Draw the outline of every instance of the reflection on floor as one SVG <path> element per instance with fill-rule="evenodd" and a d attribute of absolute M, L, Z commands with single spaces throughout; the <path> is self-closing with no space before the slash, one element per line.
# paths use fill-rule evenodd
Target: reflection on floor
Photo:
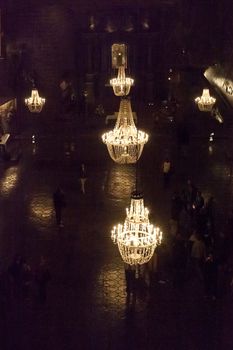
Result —
<path fill-rule="evenodd" d="M 180 290 L 174 289 L 170 279 L 172 270 L 169 264 L 169 234 L 170 202 L 173 191 L 181 189 L 187 179 L 191 177 L 207 198 L 210 193 L 217 199 L 217 228 L 224 224 L 224 213 L 229 210 L 232 193 L 232 180 L 229 166 L 224 157 L 229 127 L 219 132 L 227 137 L 218 138 L 218 126 L 211 120 L 200 127 L 198 118 L 191 123 L 192 131 L 190 144 L 187 149 L 178 150 L 174 125 L 161 125 L 153 131 L 138 166 L 138 173 L 146 204 L 150 211 L 151 222 L 158 224 L 165 233 L 165 244 L 160 259 L 160 282 L 149 286 L 147 278 L 143 285 L 138 279 L 138 287 L 134 295 L 126 295 L 124 267 L 116 247 L 111 243 L 110 234 L 112 225 L 125 217 L 125 209 L 129 204 L 131 191 L 135 185 L 135 167 L 113 164 L 100 140 L 101 126 L 83 129 L 74 121 L 52 121 L 50 126 L 47 115 L 43 120 L 37 119 L 33 126 L 26 128 L 21 137 L 22 157 L 14 164 L 10 161 L 0 161 L 0 252 L 1 270 L 5 271 L 16 254 L 21 254 L 29 263 L 33 272 L 37 269 L 41 255 L 46 258 L 52 277 L 48 285 L 48 297 L 45 305 L 38 304 L 35 285 L 31 285 L 27 299 L 13 294 L 0 301 L 1 318 L 0 337 L 1 349 L 47 350 L 80 349 L 125 350 L 158 349 L 162 350 L 233 349 L 230 325 L 233 321 L 232 304 L 228 294 L 214 304 L 204 301 L 202 285 L 197 281 L 190 281 Z M 63 213 L 64 227 L 56 227 L 52 195 L 58 185 L 64 189 L 67 205 Z M 174 171 L 169 189 L 164 190 L 162 184 L 161 166 L 164 156 L 168 151 L 171 158 Z M 85 196 L 81 191 L 78 172 L 81 162 L 85 162 L 88 174 Z M 214 127 L 216 136 L 210 153 L 208 136 Z M 32 144 L 30 137 L 36 133 L 36 142 Z"/>

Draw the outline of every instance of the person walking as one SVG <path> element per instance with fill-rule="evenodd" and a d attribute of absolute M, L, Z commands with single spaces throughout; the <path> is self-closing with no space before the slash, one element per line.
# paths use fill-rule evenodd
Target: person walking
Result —
<path fill-rule="evenodd" d="M 125 263 L 124 265 L 125 267 L 125 272 L 126 286 L 126 290 L 127 294 L 130 294 L 135 292 L 136 274 L 136 270 L 135 266 L 132 266 Z"/>
<path fill-rule="evenodd" d="M 65 197 L 64 193 L 60 187 L 58 187 L 54 193 L 53 196 L 53 200 L 56 217 L 57 226 L 58 225 L 61 227 L 65 226 L 64 225 L 62 221 L 62 211 L 66 206 Z"/>
<path fill-rule="evenodd" d="M 201 191 L 198 190 L 196 196 L 196 197 L 193 203 L 192 207 L 196 214 L 197 215 L 198 215 L 200 211 L 204 206 L 205 203 Z"/>
<path fill-rule="evenodd" d="M 172 219 L 178 222 L 179 220 L 180 214 L 182 210 L 183 206 L 183 202 L 180 196 L 177 192 L 174 192 L 173 197 L 172 195 L 171 208 L 171 219 Z"/>
<path fill-rule="evenodd" d="M 86 168 L 85 167 L 84 163 L 81 164 L 80 173 L 80 179 L 81 189 L 81 193 L 85 195 L 86 191 L 85 190 L 85 186 L 87 178 Z"/>
<path fill-rule="evenodd" d="M 21 276 L 21 291 L 23 299 L 27 299 L 29 296 L 29 294 L 33 277 L 33 275 L 31 267 L 27 262 L 28 261 L 24 260 L 22 261 Z"/>
<path fill-rule="evenodd" d="M 193 242 L 192 243 L 191 250 L 191 263 L 193 272 L 195 277 L 199 277 L 197 278 L 202 281 L 203 279 L 203 265 L 205 261 L 206 257 L 206 248 L 204 243 L 200 235 L 196 232 L 194 232 L 194 234 L 190 237 L 189 241 Z"/>
<path fill-rule="evenodd" d="M 164 188 L 167 188 L 169 184 L 171 172 L 171 163 L 169 159 L 167 157 L 163 163 L 162 170 L 163 168 L 163 180 Z"/>
<path fill-rule="evenodd" d="M 132 266 L 128 264 L 124 263 L 125 272 L 126 288 L 126 294 L 127 292 L 126 299 L 126 304 L 128 309 L 128 307 L 132 310 L 130 311 L 134 311 L 135 306 L 136 302 L 136 266 L 132 265 Z"/>

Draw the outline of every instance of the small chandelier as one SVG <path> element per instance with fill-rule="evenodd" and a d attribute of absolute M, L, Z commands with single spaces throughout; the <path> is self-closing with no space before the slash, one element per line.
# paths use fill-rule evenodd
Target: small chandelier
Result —
<path fill-rule="evenodd" d="M 148 140 L 148 135 L 144 132 L 137 129 L 134 122 L 132 112 L 130 99 L 126 98 L 122 98 L 120 103 L 120 107 L 117 119 L 116 124 L 113 130 L 103 134 L 102 136 L 102 140 L 107 146 L 108 151 L 112 159 L 116 162 L 121 164 L 130 163 L 136 163 L 140 157 L 143 150 L 144 145 Z"/>
<path fill-rule="evenodd" d="M 203 89 L 203 92 L 201 97 L 197 97 L 195 100 L 195 101 L 197 104 L 200 111 L 209 112 L 213 109 L 212 108 L 216 101 L 216 99 L 210 96 L 209 91 L 209 89 Z"/>
<path fill-rule="evenodd" d="M 114 94 L 117 96 L 126 96 L 129 94 L 131 86 L 133 85 L 134 81 L 134 80 L 130 78 L 125 76 L 125 68 L 124 66 L 120 66 L 118 69 L 118 74 L 117 78 L 114 78 L 110 80 L 110 84 L 113 88 Z"/>
<path fill-rule="evenodd" d="M 111 235 L 113 242 L 117 244 L 122 258 L 125 263 L 132 265 L 143 264 L 148 262 L 152 257 L 154 253 L 155 248 L 161 243 L 162 237 L 162 233 L 159 228 L 154 226 L 150 224 L 148 216 L 149 212 L 145 206 L 144 208 L 144 203 L 143 196 L 137 192 L 133 192 L 131 198 L 130 208 L 126 210 L 126 218 L 124 224 L 119 224 L 113 228 Z"/>
<path fill-rule="evenodd" d="M 35 88 L 33 88 L 31 93 L 31 97 L 25 99 L 25 103 L 27 107 L 28 106 L 30 112 L 35 113 L 40 113 L 45 103 L 45 98 L 41 98 L 39 95 L 38 90 Z"/>

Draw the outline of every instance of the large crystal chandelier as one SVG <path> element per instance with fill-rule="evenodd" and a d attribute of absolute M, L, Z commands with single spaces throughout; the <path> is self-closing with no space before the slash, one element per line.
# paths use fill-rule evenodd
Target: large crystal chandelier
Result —
<path fill-rule="evenodd" d="M 201 97 L 197 97 L 195 100 L 195 101 L 197 104 L 200 111 L 209 112 L 213 109 L 212 108 L 216 101 L 216 99 L 210 96 L 209 91 L 209 89 L 203 89 L 203 92 Z"/>
<path fill-rule="evenodd" d="M 114 78 L 110 80 L 110 84 L 113 88 L 114 94 L 117 96 L 126 96 L 129 94 L 131 86 L 133 85 L 134 81 L 134 80 L 129 77 L 126 77 L 125 74 L 125 68 L 124 66 L 120 66 L 118 69 L 118 74 L 117 78 Z"/>
<path fill-rule="evenodd" d="M 121 255 L 124 262 L 131 265 L 143 264 L 148 262 L 153 255 L 155 248 L 161 243 L 162 237 L 162 233 L 159 228 L 154 226 L 150 224 L 148 216 L 149 212 L 145 206 L 144 208 L 144 203 L 143 196 L 135 191 L 131 197 L 131 201 L 130 208 L 126 210 L 126 218 L 124 224 L 119 224 L 113 228 L 111 235 L 113 242 L 117 244 Z"/>
<path fill-rule="evenodd" d="M 144 132 L 137 129 L 134 122 L 130 99 L 126 97 L 122 98 L 120 103 L 120 107 L 117 119 L 116 124 L 113 130 L 103 134 L 102 137 L 103 142 L 107 145 L 108 151 L 112 159 L 116 162 L 121 164 L 126 163 L 135 163 L 140 157 L 143 150 L 144 145 L 148 140 L 148 135 Z"/>
<path fill-rule="evenodd" d="M 30 112 L 35 113 L 40 113 L 45 103 L 45 98 L 41 98 L 39 95 L 38 90 L 35 88 L 33 88 L 31 93 L 31 97 L 25 99 L 25 103 L 27 107 L 28 106 Z"/>

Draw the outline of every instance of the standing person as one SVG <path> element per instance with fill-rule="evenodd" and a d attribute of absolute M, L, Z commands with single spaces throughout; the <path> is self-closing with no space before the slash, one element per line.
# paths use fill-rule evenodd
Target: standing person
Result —
<path fill-rule="evenodd" d="M 63 113 L 63 117 L 65 116 L 72 115 L 75 110 L 76 106 L 76 95 L 74 91 L 73 85 L 71 79 L 67 76 L 61 80 L 61 81 L 59 85 L 61 92 L 61 109 Z"/>
<path fill-rule="evenodd" d="M 60 187 L 58 187 L 54 193 L 53 196 L 54 207 L 56 216 L 56 221 L 58 226 L 62 227 L 64 226 L 62 220 L 62 211 L 66 206 L 65 197 L 64 193 Z"/>
<path fill-rule="evenodd" d="M 201 191 L 198 190 L 192 207 L 193 207 L 193 211 L 194 209 L 198 215 L 200 211 L 203 208 L 205 203 L 204 204 L 204 199 L 202 195 Z"/>
<path fill-rule="evenodd" d="M 171 163 L 169 159 L 167 157 L 163 163 L 163 167 L 162 165 L 163 171 L 163 178 L 164 188 L 166 188 L 169 184 L 171 172 Z"/>
<path fill-rule="evenodd" d="M 22 296 L 25 300 L 26 299 L 29 297 L 29 293 L 31 284 L 33 278 L 33 274 L 30 265 L 25 261 L 27 260 L 23 260 L 22 264 L 21 273 L 21 288 Z"/>
<path fill-rule="evenodd" d="M 171 218 L 176 221 L 179 222 L 180 213 L 181 213 L 183 206 L 183 202 L 180 196 L 177 192 L 174 192 L 171 203 Z"/>
<path fill-rule="evenodd" d="M 198 189 L 197 188 L 189 178 L 187 181 L 187 183 L 183 191 L 183 201 L 184 201 L 187 212 L 189 212 L 191 216 L 193 212 L 193 205 L 196 199 Z"/>
<path fill-rule="evenodd" d="M 134 265 L 132 265 L 132 266 L 125 263 L 125 270 L 126 286 L 126 290 L 127 294 L 130 294 L 135 292 L 136 274 L 136 269 Z"/>
<path fill-rule="evenodd" d="M 41 303 L 45 303 L 47 298 L 47 285 L 48 283 L 51 279 L 51 275 L 47 265 L 46 262 L 45 258 L 42 256 L 40 260 L 40 263 L 35 275 L 35 278 L 38 289 L 38 298 Z"/>
<path fill-rule="evenodd" d="M 132 266 L 125 263 L 124 265 L 125 269 L 126 288 L 127 297 L 126 298 L 126 305 L 132 309 L 132 311 L 134 310 L 136 302 L 136 266 L 132 265 Z"/>
<path fill-rule="evenodd" d="M 84 121 L 86 116 L 85 117 L 86 111 L 86 91 L 82 92 L 82 93 L 79 98 L 78 105 L 78 114 L 80 118 L 80 120 Z"/>
<path fill-rule="evenodd" d="M 206 255 L 206 248 L 204 243 L 200 235 L 196 232 L 194 232 L 194 233 L 190 238 L 189 240 L 192 241 L 191 252 L 191 262 L 193 271 L 197 278 L 198 276 L 199 280 L 203 280 L 203 265 L 205 261 Z"/>
<path fill-rule="evenodd" d="M 202 223 L 202 222 L 205 218 L 204 201 L 204 199 L 201 193 L 202 192 L 198 190 L 194 202 L 192 203 L 191 214 L 193 218 L 193 222 L 198 226 L 198 224 L 203 224 Z M 203 229 L 202 225 L 200 225 L 199 230 L 199 232 L 203 234 L 202 229 Z M 200 229 L 201 228 L 201 231 Z"/>
<path fill-rule="evenodd" d="M 81 193 L 84 194 L 86 193 L 85 188 L 85 184 L 87 179 L 87 175 L 86 170 L 84 163 L 81 164 L 80 173 L 80 177 L 81 189 Z"/>

